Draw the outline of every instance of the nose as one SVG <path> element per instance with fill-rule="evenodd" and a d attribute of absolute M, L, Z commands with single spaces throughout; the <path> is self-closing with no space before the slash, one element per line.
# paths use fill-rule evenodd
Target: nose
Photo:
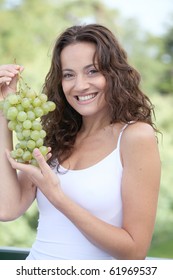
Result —
<path fill-rule="evenodd" d="M 86 76 L 82 75 L 77 75 L 75 81 L 74 86 L 75 90 L 79 92 L 86 91 L 89 87 L 89 82 Z"/>

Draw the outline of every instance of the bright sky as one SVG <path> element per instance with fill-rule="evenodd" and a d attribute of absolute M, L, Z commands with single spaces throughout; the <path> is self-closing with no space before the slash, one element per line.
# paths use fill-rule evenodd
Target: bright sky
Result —
<path fill-rule="evenodd" d="M 170 21 L 170 15 L 173 15 L 173 0 L 103 0 L 108 6 L 116 8 L 119 10 L 124 18 L 136 18 L 139 22 L 140 26 L 146 30 L 158 35 L 163 33 L 165 30 L 165 24 Z"/>

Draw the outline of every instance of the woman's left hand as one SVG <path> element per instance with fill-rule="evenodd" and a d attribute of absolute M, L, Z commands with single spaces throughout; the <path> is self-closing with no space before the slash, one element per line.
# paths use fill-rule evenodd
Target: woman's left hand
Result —
<path fill-rule="evenodd" d="M 27 164 L 19 163 L 11 157 L 10 153 L 8 150 L 6 151 L 7 157 L 13 169 L 19 170 L 25 173 L 35 186 L 39 188 L 49 201 L 53 203 L 53 201 L 55 197 L 55 193 L 61 192 L 60 186 L 60 182 L 58 176 L 55 174 L 47 163 L 44 157 L 39 150 L 39 149 L 35 148 L 33 152 L 34 156 L 37 161 L 39 167 L 34 166 L 30 164 Z"/>

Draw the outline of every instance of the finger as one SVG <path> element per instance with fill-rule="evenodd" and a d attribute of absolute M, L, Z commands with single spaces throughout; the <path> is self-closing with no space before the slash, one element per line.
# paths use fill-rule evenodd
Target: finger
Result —
<path fill-rule="evenodd" d="M 1 75 L 3 72 L 3 75 L 6 73 L 10 74 L 9 73 L 17 74 L 18 72 L 22 72 L 24 69 L 24 67 L 20 65 L 14 64 L 7 64 L 5 65 L 0 65 L 0 71 Z"/>
<path fill-rule="evenodd" d="M 24 69 L 24 67 L 19 65 L 3 65 L 1 66 L 0 67 L 0 81 L 1 83 L 6 82 L 10 82 L 15 76 L 18 77 L 18 74 L 22 72 Z"/>
<path fill-rule="evenodd" d="M 18 74 L 18 71 L 15 72 L 15 73 L 5 70 L 4 71 L 0 71 L 0 85 L 1 87 L 7 85 L 9 85 L 14 77 L 16 76 L 14 75 Z"/>
<path fill-rule="evenodd" d="M 47 161 L 52 157 L 51 148 L 52 147 L 48 147 L 48 151 L 46 155 L 45 157 L 44 155 L 45 160 Z"/>
<path fill-rule="evenodd" d="M 50 153 L 48 153 L 45 158 L 47 162 L 52 156 L 52 154 Z"/>
<path fill-rule="evenodd" d="M 38 148 L 35 148 L 33 152 L 34 157 L 36 160 L 42 172 L 42 174 L 44 174 L 48 172 L 50 172 L 50 168 L 45 159 L 44 156 L 43 156 Z"/>
<path fill-rule="evenodd" d="M 17 88 L 17 83 L 19 79 L 19 73 L 22 71 L 23 71 L 24 68 L 22 66 L 21 70 L 22 69 L 21 71 L 20 68 L 15 75 L 14 73 L 14 75 L 11 79 L 10 82 L 7 83 L 8 86 L 10 91 L 15 92 Z"/>
<path fill-rule="evenodd" d="M 0 70 L 0 77 L 1 83 L 3 82 L 7 82 L 7 81 L 9 82 L 11 80 L 20 73 L 20 69 L 11 68 L 13 69 L 9 70 L 9 69 Z"/>
<path fill-rule="evenodd" d="M 21 171 L 22 171 L 26 172 L 27 168 L 27 165 L 25 164 L 20 163 L 16 161 L 16 160 L 12 158 L 9 150 L 6 150 L 7 159 L 8 159 L 12 167 L 12 168 L 17 169 Z"/>
<path fill-rule="evenodd" d="M 48 147 L 48 152 L 52 151 L 51 150 L 51 147 Z"/>
<path fill-rule="evenodd" d="M 16 91 L 17 85 L 17 84 L 19 77 L 17 73 L 11 80 L 9 84 L 8 83 L 8 87 L 13 91 Z"/>
<path fill-rule="evenodd" d="M 40 168 L 37 167 L 29 164 L 25 164 L 17 162 L 17 161 L 12 158 L 9 151 L 7 149 L 6 151 L 7 157 L 12 167 L 13 168 L 20 171 L 24 172 L 28 177 L 36 186 L 40 184 L 40 183 L 43 178 L 43 174 L 41 172 Z"/>
<path fill-rule="evenodd" d="M 7 76 L 3 77 L 0 77 L 0 84 L 1 88 L 5 83 L 7 85 L 11 82 L 12 78 L 10 77 L 5 77 Z"/>

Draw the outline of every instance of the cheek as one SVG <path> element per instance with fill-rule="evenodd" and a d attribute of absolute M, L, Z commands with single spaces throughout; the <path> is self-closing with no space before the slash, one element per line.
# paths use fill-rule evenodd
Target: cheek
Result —
<path fill-rule="evenodd" d="M 98 83 L 98 88 L 100 88 L 100 90 L 104 91 L 106 87 L 106 79 L 103 77 L 102 77 L 99 79 L 97 85 Z"/>
<path fill-rule="evenodd" d="M 66 93 L 68 90 L 68 88 L 66 83 L 62 81 L 62 88 L 65 95 L 66 95 Z"/>
<path fill-rule="evenodd" d="M 65 96 L 68 101 L 70 97 L 70 95 L 71 89 L 70 84 L 64 83 L 62 81 L 62 88 Z"/>
<path fill-rule="evenodd" d="M 67 101 L 71 106 L 72 104 L 72 95 L 70 93 L 71 91 L 71 87 L 68 85 L 70 84 L 62 83 L 62 87 L 64 94 L 65 97 Z"/>

